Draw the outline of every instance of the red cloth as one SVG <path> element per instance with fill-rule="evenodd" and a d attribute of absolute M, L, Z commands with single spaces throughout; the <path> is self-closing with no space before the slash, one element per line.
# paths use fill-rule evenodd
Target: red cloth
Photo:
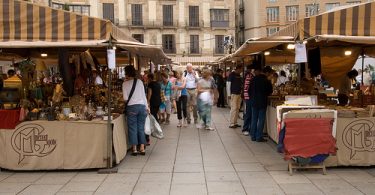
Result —
<path fill-rule="evenodd" d="M 19 124 L 20 110 L 18 109 L 16 110 L 0 110 L 0 129 L 15 129 L 15 127 Z"/>
<path fill-rule="evenodd" d="M 285 119 L 286 134 L 284 139 L 285 159 L 289 159 L 292 157 L 298 157 L 296 156 L 307 158 L 312 157 L 318 154 L 334 154 L 336 151 L 336 141 L 332 134 L 332 125 L 333 119 L 329 118 L 310 119 L 302 118 L 296 119 Z"/>

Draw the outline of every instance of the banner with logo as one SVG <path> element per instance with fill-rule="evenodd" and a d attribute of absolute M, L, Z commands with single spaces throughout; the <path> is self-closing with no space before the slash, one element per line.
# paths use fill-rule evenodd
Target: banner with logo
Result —
<path fill-rule="evenodd" d="M 338 151 L 337 149 L 337 165 L 350 166 L 366 166 L 375 165 L 375 118 L 338 118 L 337 137 L 336 135 Z"/>
<path fill-rule="evenodd" d="M 13 130 L 0 130 L 0 167 L 13 170 L 40 170 L 63 169 L 75 169 L 102 168 L 106 166 L 107 150 L 107 125 L 105 121 L 101 122 L 80 122 L 58 121 L 31 121 L 21 123 Z M 114 125 L 113 133 L 114 139 L 114 145 L 116 156 L 116 162 L 118 163 L 126 156 L 127 143 L 123 117 L 122 116 L 113 121 Z"/>

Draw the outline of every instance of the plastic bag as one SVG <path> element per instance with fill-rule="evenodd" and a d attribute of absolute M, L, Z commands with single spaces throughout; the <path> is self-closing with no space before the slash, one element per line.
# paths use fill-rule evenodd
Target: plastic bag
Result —
<path fill-rule="evenodd" d="M 145 123 L 145 130 L 144 130 L 146 135 L 151 135 L 151 126 L 150 115 L 147 115 Z"/>
<path fill-rule="evenodd" d="M 162 129 L 160 125 L 152 115 L 148 116 L 150 117 L 151 125 L 151 136 L 155 137 L 159 139 L 163 139 L 164 137 L 164 135 Z"/>

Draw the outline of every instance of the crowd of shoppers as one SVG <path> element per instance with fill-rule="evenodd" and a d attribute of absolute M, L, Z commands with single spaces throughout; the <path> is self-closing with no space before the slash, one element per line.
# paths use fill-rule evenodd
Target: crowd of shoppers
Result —
<path fill-rule="evenodd" d="M 129 131 L 129 141 L 132 146 L 133 151 L 132 155 L 145 154 L 145 145 L 150 144 L 150 139 L 144 132 L 145 120 L 149 112 L 160 124 L 169 125 L 171 115 L 176 113 L 178 121 L 177 127 L 187 127 L 194 119 L 194 123 L 199 129 L 214 130 L 211 123 L 211 114 L 212 106 L 225 107 L 225 88 L 227 87 L 227 95 L 230 108 L 230 128 L 236 128 L 241 127 L 238 123 L 239 113 L 243 102 L 245 107 L 244 112 L 244 125 L 242 129 L 243 134 L 247 136 L 250 135 L 252 141 L 262 142 L 266 141 L 263 137 L 263 130 L 266 116 L 267 98 L 272 92 L 272 86 L 270 78 L 273 77 L 274 71 L 269 67 L 262 69 L 256 66 L 247 66 L 245 71 L 242 66 L 237 66 L 233 72 L 223 74 L 224 70 L 218 69 L 214 74 L 207 68 L 200 70 L 194 70 L 192 64 L 187 64 L 185 72 L 169 70 L 168 68 L 158 71 L 153 74 L 146 71 L 142 79 L 137 79 L 136 71 L 133 66 L 129 66 L 125 67 L 125 72 L 126 78 L 123 84 L 123 89 L 124 99 L 127 103 L 126 114 Z M 277 82 L 279 85 L 283 84 L 287 81 L 285 73 L 281 72 Z"/>

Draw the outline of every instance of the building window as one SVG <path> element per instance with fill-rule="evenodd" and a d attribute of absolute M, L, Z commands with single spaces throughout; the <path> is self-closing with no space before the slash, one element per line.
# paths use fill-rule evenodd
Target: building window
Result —
<path fill-rule="evenodd" d="M 144 43 L 144 35 L 142 34 L 133 34 L 132 37 L 138 41 L 142 43 Z"/>
<path fill-rule="evenodd" d="M 325 4 L 326 10 L 327 11 L 329 11 L 336 7 L 340 6 L 340 3 L 327 3 Z"/>
<path fill-rule="evenodd" d="M 90 14 L 90 5 L 73 5 L 61 4 L 52 2 L 52 6 L 51 7 L 55 9 L 63 9 L 68 8 L 69 10 L 70 11 L 81 14 L 89 16 Z"/>
<path fill-rule="evenodd" d="M 189 6 L 189 26 L 192 27 L 199 27 L 199 6 Z"/>
<path fill-rule="evenodd" d="M 132 25 L 137 26 L 141 26 L 143 25 L 142 8 L 142 4 L 132 4 L 131 7 L 132 21 Z"/>
<path fill-rule="evenodd" d="M 348 1 L 347 4 L 350 5 L 360 4 L 362 2 L 360 1 Z"/>
<path fill-rule="evenodd" d="M 229 27 L 229 10 L 227 9 L 211 9 L 211 27 Z"/>
<path fill-rule="evenodd" d="M 163 25 L 166 26 L 173 26 L 173 5 L 163 5 Z"/>
<path fill-rule="evenodd" d="M 306 4 L 305 7 L 305 17 L 308 17 L 313 16 L 319 14 L 319 4 Z"/>
<path fill-rule="evenodd" d="M 215 54 L 224 54 L 224 35 L 215 35 Z"/>
<path fill-rule="evenodd" d="M 265 30 L 267 30 L 266 34 L 267 32 L 267 36 L 269 36 L 279 31 L 279 27 L 269 27 Z"/>
<path fill-rule="evenodd" d="M 175 36 L 173 35 L 162 35 L 162 41 L 163 49 L 165 53 L 176 53 L 175 40 Z"/>
<path fill-rule="evenodd" d="M 286 12 L 287 10 L 286 16 L 287 21 L 296 21 L 298 20 L 299 10 L 299 6 L 286 6 Z"/>
<path fill-rule="evenodd" d="M 199 48 L 199 35 L 190 35 L 190 53 L 193 54 L 198 54 L 200 53 Z"/>
<path fill-rule="evenodd" d="M 114 4 L 112 3 L 103 3 L 103 18 L 109 20 L 113 23 L 114 23 Z"/>
<path fill-rule="evenodd" d="M 268 7 L 267 9 L 266 7 L 267 17 L 267 22 L 278 22 L 279 20 L 279 7 Z"/>

